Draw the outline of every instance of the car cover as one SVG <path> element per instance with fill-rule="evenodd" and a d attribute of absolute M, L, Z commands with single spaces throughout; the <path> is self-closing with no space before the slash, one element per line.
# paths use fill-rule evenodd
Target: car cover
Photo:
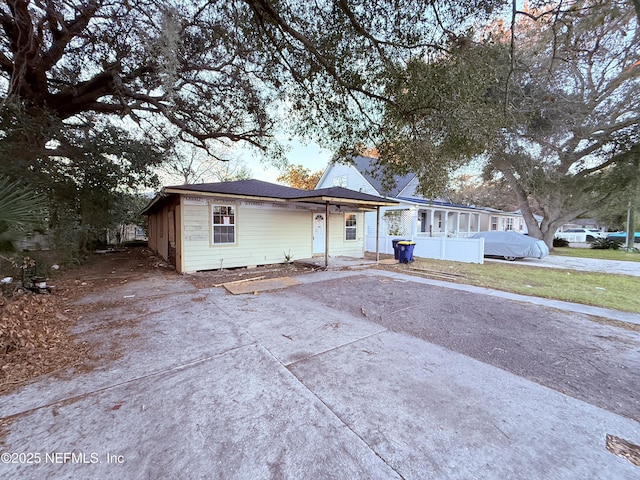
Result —
<path fill-rule="evenodd" d="M 486 232 L 481 232 L 474 234 L 471 238 L 485 238 L 484 255 L 511 257 L 526 257 L 541 258 L 549 254 L 548 246 L 543 241 L 512 231 L 490 231 Z"/>

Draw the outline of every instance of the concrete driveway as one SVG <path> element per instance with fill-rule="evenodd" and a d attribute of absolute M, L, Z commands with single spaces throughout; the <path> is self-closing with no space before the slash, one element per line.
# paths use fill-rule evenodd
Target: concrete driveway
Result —
<path fill-rule="evenodd" d="M 249 479 L 285 478 L 440 479 L 638 479 L 640 468 L 604 448 L 607 433 L 640 445 L 640 407 L 637 387 L 640 383 L 640 334 L 636 331 L 591 321 L 589 316 L 471 290 L 448 288 L 440 283 L 371 269 L 358 272 L 322 272 L 298 277 L 302 285 L 257 295 L 232 296 L 221 289 L 196 290 L 184 277 L 160 273 L 83 300 L 97 308 L 77 326 L 82 339 L 99 345 L 103 357 L 91 369 L 49 376 L 1 398 L 0 413 L 4 435 L 0 478 L 196 478 Z"/>

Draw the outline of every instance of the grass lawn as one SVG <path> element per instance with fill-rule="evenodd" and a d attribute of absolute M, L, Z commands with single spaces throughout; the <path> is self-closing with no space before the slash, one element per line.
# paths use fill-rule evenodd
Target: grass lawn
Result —
<path fill-rule="evenodd" d="M 609 249 L 605 250 L 601 250 L 586 248 L 557 247 L 550 253 L 553 255 L 569 256 L 573 257 L 602 259 L 607 260 L 616 260 L 640 262 L 640 253 L 636 252 L 628 252 L 622 249 L 620 250 L 613 250 Z"/>
<path fill-rule="evenodd" d="M 409 269 L 417 267 L 434 271 L 465 276 L 459 278 L 457 282 L 515 293 L 633 312 L 640 313 L 640 277 L 592 272 L 581 272 L 558 269 L 487 262 L 483 265 L 416 258 L 412 264 L 398 267 L 410 273 L 417 273 Z"/>

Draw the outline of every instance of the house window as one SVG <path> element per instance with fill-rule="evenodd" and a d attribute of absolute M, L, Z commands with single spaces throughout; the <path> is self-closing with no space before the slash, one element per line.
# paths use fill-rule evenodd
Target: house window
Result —
<path fill-rule="evenodd" d="M 507 218 L 506 221 L 505 231 L 509 231 L 513 230 L 514 219 L 512 218 Z"/>
<path fill-rule="evenodd" d="M 333 178 L 333 186 L 342 187 L 346 188 L 347 186 L 347 175 L 344 175 Z"/>
<path fill-rule="evenodd" d="M 235 243 L 236 212 L 234 206 L 222 205 L 212 205 L 212 244 L 231 244 Z"/>
<path fill-rule="evenodd" d="M 357 225 L 356 214 L 345 214 L 345 240 L 356 240 L 357 236 Z"/>
<path fill-rule="evenodd" d="M 498 230 L 498 219 L 496 216 L 492 216 L 491 219 L 491 230 L 493 231 Z"/>

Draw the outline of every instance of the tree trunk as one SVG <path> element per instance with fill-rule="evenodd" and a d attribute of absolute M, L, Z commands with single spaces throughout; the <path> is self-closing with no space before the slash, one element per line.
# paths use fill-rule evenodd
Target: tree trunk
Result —
<path fill-rule="evenodd" d="M 633 204 L 630 200 L 628 208 L 627 221 L 627 228 L 626 247 L 628 251 L 634 248 L 635 228 L 635 209 Z"/>
<path fill-rule="evenodd" d="M 527 227 L 528 236 L 546 241 L 545 242 L 551 251 L 553 248 L 553 238 L 555 230 L 552 231 L 549 238 L 548 229 L 544 228 L 549 223 L 549 219 L 545 217 L 540 225 L 535 218 L 534 213 L 529 203 L 528 195 L 527 194 L 511 170 L 506 168 L 501 170 L 508 183 L 516 194 L 519 208 Z"/>

